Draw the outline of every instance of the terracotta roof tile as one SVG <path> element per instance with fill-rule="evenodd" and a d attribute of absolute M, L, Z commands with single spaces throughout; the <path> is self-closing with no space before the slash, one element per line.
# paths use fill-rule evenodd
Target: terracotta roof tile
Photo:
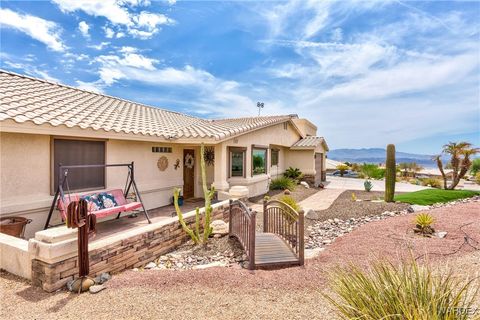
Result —
<path fill-rule="evenodd" d="M 291 146 L 291 149 L 310 149 L 315 148 L 322 143 L 326 143 L 325 142 L 323 137 L 311 136 L 306 136 L 305 138 L 301 139 L 295 143 Z"/>
<path fill-rule="evenodd" d="M 47 124 L 54 126 L 78 127 L 85 129 L 101 130 L 155 136 L 166 138 L 209 138 L 218 140 L 263 127 L 290 120 L 294 116 L 272 116 L 210 120 L 203 119 L 180 113 L 149 106 L 138 103 L 59 84 L 0 70 L 0 121 L 10 119 L 20 123 L 30 121 L 38 125 Z"/>

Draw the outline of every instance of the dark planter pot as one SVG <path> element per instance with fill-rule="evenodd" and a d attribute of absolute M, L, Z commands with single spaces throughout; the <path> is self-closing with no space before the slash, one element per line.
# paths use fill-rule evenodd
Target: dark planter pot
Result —
<path fill-rule="evenodd" d="M 16 237 L 23 238 L 25 230 L 26 225 L 30 223 L 33 220 L 21 217 L 2 217 L 4 218 L 0 218 L 0 232 L 9 235 Z"/>

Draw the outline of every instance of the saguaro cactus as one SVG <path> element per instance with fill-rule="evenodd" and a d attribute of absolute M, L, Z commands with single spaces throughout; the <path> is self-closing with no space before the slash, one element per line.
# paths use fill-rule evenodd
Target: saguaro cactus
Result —
<path fill-rule="evenodd" d="M 202 143 L 200 153 L 200 160 L 202 181 L 202 185 L 204 194 L 205 204 L 205 217 L 203 220 L 203 237 L 201 236 L 200 231 L 201 216 L 200 211 L 198 207 L 196 209 L 196 214 L 195 225 L 194 229 L 190 228 L 183 219 L 183 215 L 178 204 L 178 200 L 180 192 L 180 189 L 176 188 L 174 190 L 174 203 L 175 209 L 181 225 L 183 229 L 191 238 L 195 244 L 203 243 L 205 246 L 212 231 L 211 225 L 211 215 L 213 210 L 211 206 L 211 201 L 214 195 L 215 191 L 213 187 L 210 190 L 207 188 L 206 177 L 205 161 L 204 156 L 204 146 Z"/>
<path fill-rule="evenodd" d="M 386 158 L 385 184 L 385 202 L 393 202 L 394 195 L 395 191 L 396 173 L 395 149 L 396 147 L 392 144 L 387 145 Z"/>

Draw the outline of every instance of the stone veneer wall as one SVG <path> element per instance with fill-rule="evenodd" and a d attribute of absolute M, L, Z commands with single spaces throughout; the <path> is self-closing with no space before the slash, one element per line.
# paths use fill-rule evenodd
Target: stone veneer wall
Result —
<path fill-rule="evenodd" d="M 159 256 L 172 250 L 188 240 L 188 237 L 177 220 L 162 226 L 155 230 L 143 233 L 114 242 L 104 247 L 89 250 L 90 264 L 90 276 L 94 277 L 104 272 L 115 273 L 123 270 L 142 266 L 155 259 Z M 42 287 L 46 292 L 53 292 L 65 286 L 68 281 L 78 277 L 78 260 L 76 255 L 57 262 L 49 263 L 36 259 L 32 259 L 32 281 L 34 285 Z M 228 222 L 229 205 L 227 200 L 223 205 L 213 207 L 212 219 L 222 219 Z M 195 216 L 191 215 L 184 219 L 188 225 L 192 226 L 195 221 Z"/>

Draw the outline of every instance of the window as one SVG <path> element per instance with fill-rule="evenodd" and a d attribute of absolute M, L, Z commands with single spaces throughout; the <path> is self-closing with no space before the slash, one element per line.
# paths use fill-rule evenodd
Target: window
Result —
<path fill-rule="evenodd" d="M 230 148 L 230 167 L 229 176 L 232 177 L 245 177 L 245 153 L 246 149 L 244 148 Z"/>
<path fill-rule="evenodd" d="M 54 139 L 53 142 L 53 184 L 54 188 L 53 193 L 57 189 L 59 181 L 59 164 L 66 165 L 82 165 L 105 164 L 105 141 L 99 141 L 73 140 L 61 139 Z M 72 191 L 77 190 L 101 189 L 105 188 L 105 168 L 86 168 L 70 169 L 68 175 L 68 188 Z"/>
<path fill-rule="evenodd" d="M 277 149 L 271 149 L 271 166 L 278 166 L 279 160 L 279 150 Z"/>
<path fill-rule="evenodd" d="M 266 166 L 267 162 L 267 148 L 265 147 L 258 147 L 252 146 L 252 175 L 264 174 L 268 171 Z"/>
<path fill-rule="evenodd" d="M 155 153 L 172 153 L 172 147 L 152 147 L 152 152 Z"/>

